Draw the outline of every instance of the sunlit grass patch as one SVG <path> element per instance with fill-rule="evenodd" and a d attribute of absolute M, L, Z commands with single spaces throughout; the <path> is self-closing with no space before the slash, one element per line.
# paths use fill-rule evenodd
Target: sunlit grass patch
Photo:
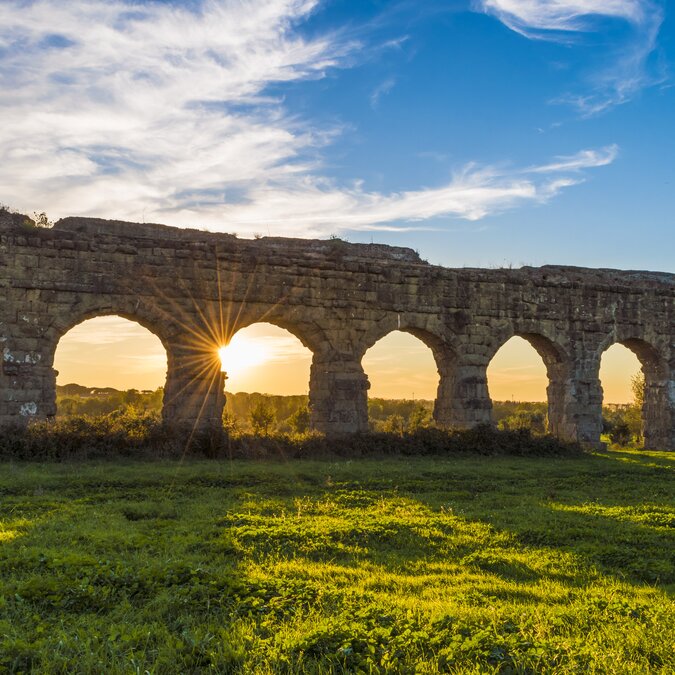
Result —
<path fill-rule="evenodd" d="M 670 673 L 675 667 L 671 646 L 675 638 L 672 506 L 672 472 L 663 460 L 632 452 L 628 462 L 621 453 L 604 453 L 582 459 L 466 457 L 458 458 L 269 462 L 163 462 L 9 466 L 0 473 L 0 537 L 7 531 L 13 538 L 0 539 L 0 671 L 70 672 L 375 673 L 510 673 Z"/>

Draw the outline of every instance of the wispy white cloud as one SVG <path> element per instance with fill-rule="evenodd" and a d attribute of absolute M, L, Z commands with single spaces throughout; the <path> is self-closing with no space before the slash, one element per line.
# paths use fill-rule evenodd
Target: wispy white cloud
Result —
<path fill-rule="evenodd" d="M 251 189 L 251 203 L 228 206 L 225 220 L 247 230 L 254 223 L 266 223 L 274 227 L 290 222 L 301 230 L 317 233 L 351 229 L 378 230 L 420 228 L 419 222 L 441 217 L 454 217 L 474 221 L 495 213 L 529 202 L 546 202 L 565 188 L 583 182 L 580 171 L 612 163 L 617 153 L 617 147 L 611 146 L 598 150 L 585 150 L 573 156 L 558 158 L 555 162 L 523 169 L 512 168 L 467 166 L 440 187 L 386 194 L 365 191 L 360 183 L 349 189 L 336 190 L 332 185 L 316 180 L 306 180 L 296 186 L 282 189 L 269 186 Z"/>
<path fill-rule="evenodd" d="M 372 92 L 370 96 L 370 103 L 372 108 L 377 108 L 379 104 L 381 98 L 391 91 L 396 84 L 396 80 L 392 77 L 393 78 L 388 78 L 379 84 Z"/>
<path fill-rule="evenodd" d="M 0 158 L 0 199 L 24 210 L 45 209 L 51 216 L 90 215 L 208 227 L 219 230 L 297 235 L 322 235 L 340 230 L 420 228 L 420 222 L 444 216 L 472 220 L 529 202 L 543 202 L 584 179 L 579 172 L 613 160 L 610 150 L 594 151 L 528 169 L 467 166 L 440 186 L 386 194 L 370 191 L 358 182 L 345 186 L 322 177 L 321 155 L 339 129 L 318 129 L 287 111 L 282 100 L 269 96 L 270 85 L 321 77 L 328 70 L 353 63 L 356 46 L 336 33 L 304 38 L 297 27 L 311 14 L 319 0 L 207 0 L 182 6 L 165 3 L 140 4 L 129 0 L 74 0 L 65 4 L 56 0 L 6 0 L 0 4 Z"/>
<path fill-rule="evenodd" d="M 533 173 L 550 173 L 575 172 L 590 168 L 601 167 L 611 164 L 616 158 L 619 150 L 617 144 L 613 144 L 604 148 L 593 150 L 584 150 L 570 156 L 561 156 L 556 158 L 553 162 L 528 169 Z"/>
<path fill-rule="evenodd" d="M 530 39 L 562 41 L 569 41 L 584 33 L 602 33 L 606 31 L 606 20 L 622 21 L 627 29 L 617 40 L 608 57 L 609 64 L 602 65 L 589 77 L 590 93 L 565 94 L 559 101 L 573 104 L 585 115 L 593 115 L 629 100 L 645 87 L 662 81 L 664 77 L 649 72 L 648 59 L 657 46 L 657 40 L 664 15 L 663 9 L 657 0 L 474 0 L 478 9 L 494 16 L 511 29 Z"/>
<path fill-rule="evenodd" d="M 511 29 L 531 38 L 549 38 L 548 32 L 582 32 L 595 30 L 593 20 L 603 16 L 622 19 L 638 25 L 646 20 L 646 11 L 651 2 L 643 0 L 481 0 L 480 4 L 484 10 L 494 14 Z"/>

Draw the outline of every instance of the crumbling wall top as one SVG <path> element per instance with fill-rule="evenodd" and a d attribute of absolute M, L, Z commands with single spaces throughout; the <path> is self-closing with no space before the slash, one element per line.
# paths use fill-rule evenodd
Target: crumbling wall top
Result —
<path fill-rule="evenodd" d="M 420 264 L 424 263 L 416 252 L 409 248 L 388 246 L 379 244 L 353 244 L 340 239 L 323 240 L 279 237 L 262 237 L 254 239 L 240 239 L 234 234 L 216 233 L 205 230 L 173 227 L 165 225 L 79 217 L 68 217 L 57 221 L 53 230 L 85 234 L 92 236 L 113 236 L 130 240 L 147 239 L 175 242 L 201 241 L 214 244 L 225 243 L 244 249 L 250 248 L 262 252 L 266 251 L 305 255 L 317 254 L 323 256 L 388 260 Z"/>

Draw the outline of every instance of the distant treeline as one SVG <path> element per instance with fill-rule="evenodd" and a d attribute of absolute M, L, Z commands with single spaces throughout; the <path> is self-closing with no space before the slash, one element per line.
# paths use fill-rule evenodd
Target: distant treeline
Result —
<path fill-rule="evenodd" d="M 86 415 L 97 416 L 128 408 L 133 408 L 139 412 L 154 413 L 160 413 L 162 407 L 163 393 L 163 388 L 159 388 L 153 391 L 148 390 L 142 391 L 132 389 L 121 391 L 110 387 L 100 388 L 86 387 L 76 384 L 57 385 L 56 389 L 57 397 L 57 416 L 65 416 L 69 417 Z"/>
<path fill-rule="evenodd" d="M 308 395 L 275 395 L 242 392 L 228 393 L 224 416 L 226 428 L 235 428 L 242 431 L 287 432 L 304 432 L 309 426 Z M 162 406 L 163 388 L 141 391 L 134 389 L 122 391 L 109 387 L 100 388 L 70 384 L 57 387 L 57 416 L 66 417 L 86 415 L 104 415 L 127 408 L 132 408 L 139 412 L 160 414 Z M 433 425 L 433 400 L 423 400 L 370 398 L 368 404 L 371 426 L 374 431 L 400 432 Z M 541 433 L 546 429 L 546 403 L 493 402 L 493 418 L 501 428 L 510 429 L 528 428 Z"/>
<path fill-rule="evenodd" d="M 226 429 L 237 432 L 265 434 L 274 433 L 305 433 L 309 428 L 310 419 L 307 395 L 273 395 L 257 393 L 228 393 L 223 421 Z M 138 413 L 159 415 L 162 407 L 163 389 L 141 391 L 134 389 L 122 391 L 110 387 L 94 388 L 73 384 L 57 387 L 57 413 L 58 417 L 99 416 L 122 410 L 130 410 Z M 422 400 L 370 398 L 368 403 L 371 431 L 401 434 L 433 426 L 433 400 Z M 547 402 L 494 401 L 493 406 L 493 420 L 500 430 L 528 430 L 535 434 L 544 434 L 547 430 Z M 636 386 L 636 403 L 620 407 L 608 406 L 603 409 L 604 431 L 609 441 L 622 445 L 641 442 L 641 402 L 638 382 Z"/>

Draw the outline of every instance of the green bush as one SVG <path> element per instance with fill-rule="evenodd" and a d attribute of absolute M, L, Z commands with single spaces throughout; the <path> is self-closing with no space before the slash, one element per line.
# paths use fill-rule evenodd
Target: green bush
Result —
<path fill-rule="evenodd" d="M 292 433 L 270 432 L 264 424 L 257 425 L 259 433 L 240 431 L 232 424 L 228 429 L 195 433 L 191 428 L 179 428 L 164 424 L 158 414 L 150 413 L 128 406 L 122 410 L 99 416 L 73 416 L 4 430 L 0 436 L 0 459 L 58 461 L 70 459 L 130 456 L 161 457 L 202 456 L 212 458 L 260 458 L 269 457 L 292 458 L 394 456 L 475 454 L 498 456 L 578 456 L 583 450 L 576 444 L 563 442 L 551 436 L 541 435 L 533 436 L 529 429 L 501 430 L 485 425 L 466 430 L 446 430 L 422 426 L 408 431 L 398 423 L 389 430 L 328 438 L 317 432 Z"/>

